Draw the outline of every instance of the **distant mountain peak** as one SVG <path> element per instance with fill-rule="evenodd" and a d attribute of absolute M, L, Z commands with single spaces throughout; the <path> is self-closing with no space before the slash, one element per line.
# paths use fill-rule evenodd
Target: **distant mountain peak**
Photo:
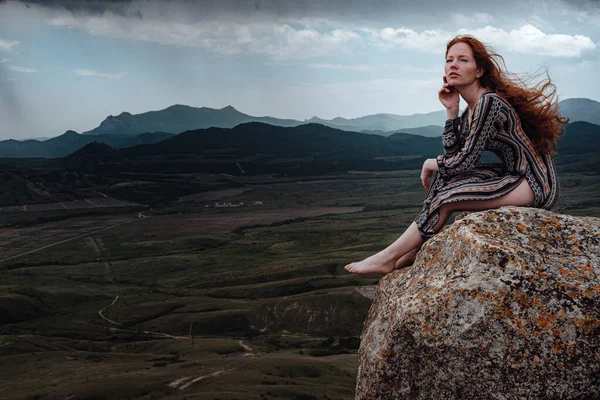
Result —
<path fill-rule="evenodd" d="M 80 134 L 75 131 L 71 130 L 67 130 L 64 134 L 64 135 L 71 136 L 80 136 L 78 135 Z"/>
<path fill-rule="evenodd" d="M 163 110 L 163 111 L 170 110 L 168 111 L 179 110 L 196 110 L 217 111 L 234 111 L 239 113 L 239 111 L 233 107 L 234 106 L 229 105 L 220 109 L 217 109 L 209 107 L 195 107 L 187 105 L 180 104 L 176 104 L 170 106 Z"/>
<path fill-rule="evenodd" d="M 586 121 L 595 124 L 600 124 L 600 102 L 587 98 L 569 98 L 559 102 L 560 115 L 570 118 L 569 122 L 582 121 Z"/>
<path fill-rule="evenodd" d="M 165 110 L 180 109 L 186 109 L 195 108 L 190 106 L 181 104 L 175 104 L 166 108 Z"/>
<path fill-rule="evenodd" d="M 331 120 L 330 121 L 334 123 L 344 123 L 348 122 L 348 119 L 343 117 L 336 117 Z"/>
<path fill-rule="evenodd" d="M 593 103 L 600 103 L 597 101 L 592 99 L 586 98 L 568 98 L 561 101 L 562 102 L 566 102 L 579 101 Z"/>
<path fill-rule="evenodd" d="M 82 147 L 76 151 L 62 158 L 69 160 L 79 160 L 92 158 L 95 159 L 112 159 L 116 158 L 116 151 L 110 146 L 102 142 L 94 141 Z"/>

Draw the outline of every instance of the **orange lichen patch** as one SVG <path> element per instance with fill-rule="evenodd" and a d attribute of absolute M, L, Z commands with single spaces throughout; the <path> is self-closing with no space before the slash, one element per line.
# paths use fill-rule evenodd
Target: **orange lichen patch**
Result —
<path fill-rule="evenodd" d="M 498 302 L 494 308 L 494 310 L 497 314 L 497 318 L 502 319 L 509 318 L 513 316 L 513 310 L 510 304 L 511 303 L 505 304 L 508 302 L 501 302 L 503 303 Z"/>
<path fill-rule="evenodd" d="M 431 324 L 429 323 L 425 323 L 422 327 L 422 333 L 424 337 L 432 336 L 431 335 Z"/>
<path fill-rule="evenodd" d="M 576 271 L 570 271 L 564 268 L 560 268 L 559 271 L 560 269 L 561 274 L 579 282 L 583 282 L 582 281 L 591 279 L 591 278 L 586 272 L 588 271 L 582 271 L 578 270 Z"/>
<path fill-rule="evenodd" d="M 565 350 L 565 345 L 557 339 L 556 341 L 555 339 L 555 345 L 552 349 L 552 351 L 556 354 L 560 354 L 564 352 Z"/>
<path fill-rule="evenodd" d="M 477 299 L 480 303 L 484 304 L 488 301 L 490 301 L 494 300 L 495 296 L 494 294 L 487 292 L 482 292 L 474 290 L 469 292 L 469 294 L 473 299 Z"/>
<path fill-rule="evenodd" d="M 584 265 L 582 266 L 578 266 L 578 269 L 583 270 L 592 274 L 596 271 L 590 266 L 588 265 Z"/>
<path fill-rule="evenodd" d="M 572 248 L 571 246 L 571 250 L 576 253 L 581 254 L 583 253 L 583 251 L 577 247 L 573 246 Z"/>
<path fill-rule="evenodd" d="M 520 225 L 516 228 L 520 231 L 518 232 L 525 233 L 527 231 L 527 227 L 523 225 Z"/>
<path fill-rule="evenodd" d="M 380 349 L 378 353 L 381 358 L 389 358 L 393 356 L 394 356 L 395 352 L 391 350 L 387 349 Z"/>
<path fill-rule="evenodd" d="M 576 234 L 572 234 L 569 236 L 572 241 L 577 243 L 577 236 Z"/>
<path fill-rule="evenodd" d="M 474 226 L 472 229 L 474 232 L 479 233 L 485 232 L 485 229 L 483 227 L 479 226 Z"/>
<path fill-rule="evenodd" d="M 527 332 L 527 328 L 525 324 L 519 317 L 515 315 L 514 317 L 514 321 L 517 326 L 518 329 L 523 336 L 525 336 Z"/>
<path fill-rule="evenodd" d="M 555 338 L 559 338 L 562 337 L 562 332 L 561 328 L 557 327 L 552 330 L 552 334 Z"/>
<path fill-rule="evenodd" d="M 517 302 L 521 308 L 532 308 L 530 307 L 542 308 L 543 304 L 537 298 L 530 296 L 523 292 L 516 291 L 513 295 L 513 300 Z"/>
<path fill-rule="evenodd" d="M 550 314 L 546 312 L 542 311 L 538 316 L 534 317 L 534 320 L 536 324 L 540 329 L 547 330 L 553 325 L 557 318 L 557 316 Z"/>
<path fill-rule="evenodd" d="M 592 290 L 588 289 L 585 289 L 583 293 L 586 298 L 591 299 L 595 297 L 596 297 Z"/>
<path fill-rule="evenodd" d="M 575 323 L 579 330 L 586 335 L 590 333 L 591 331 L 600 327 L 600 320 L 596 318 L 592 317 L 590 317 L 588 312 L 585 318 L 576 320 Z"/>
<path fill-rule="evenodd" d="M 514 311 L 513 304 L 516 304 L 523 310 L 534 308 L 539 309 L 544 307 L 539 299 L 529 296 L 522 292 L 517 292 L 511 293 L 506 290 L 500 289 L 497 295 L 492 296 L 488 300 L 495 304 L 493 308 L 494 311 L 493 318 L 499 320 L 504 320 L 513 328 L 524 336 L 528 336 L 532 333 L 539 337 L 536 331 L 531 332 L 528 318 Z M 545 312 L 537 323 L 543 325 L 545 324 L 549 326 L 558 318 Z M 490 297 L 480 293 L 476 295 L 480 301 L 484 301 L 484 299 Z"/>
<path fill-rule="evenodd" d="M 545 218 L 541 218 L 541 221 L 545 223 L 547 225 L 556 228 L 560 227 L 560 223 L 555 219 Z"/>
<path fill-rule="evenodd" d="M 549 232 L 547 228 L 546 227 L 542 227 L 541 226 L 540 231 L 544 233 L 548 233 Z"/>

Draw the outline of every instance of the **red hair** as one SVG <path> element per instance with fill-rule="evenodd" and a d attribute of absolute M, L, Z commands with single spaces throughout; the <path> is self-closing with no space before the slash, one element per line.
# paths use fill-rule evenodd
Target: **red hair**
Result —
<path fill-rule="evenodd" d="M 515 108 L 523 129 L 540 155 L 550 154 L 555 156 L 556 142 L 564 132 L 564 126 L 570 119 L 561 116 L 559 112 L 555 86 L 546 72 L 547 79 L 529 87 L 526 82 L 515 74 L 507 72 L 503 57 L 496 53 L 492 46 L 487 46 L 477 39 L 469 35 L 459 35 L 447 43 L 446 57 L 451 47 L 457 43 L 465 43 L 471 47 L 476 65 L 484 69 L 484 73 L 479 79 L 481 85 L 493 90 L 499 95 L 505 99 Z"/>

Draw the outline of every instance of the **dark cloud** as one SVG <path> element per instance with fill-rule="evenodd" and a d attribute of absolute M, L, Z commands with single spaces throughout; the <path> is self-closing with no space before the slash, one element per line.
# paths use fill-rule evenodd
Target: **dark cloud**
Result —
<path fill-rule="evenodd" d="M 600 0 L 563 0 L 565 3 L 575 8 L 582 9 L 586 9 L 593 8 L 600 9 Z"/>
<path fill-rule="evenodd" d="M 477 1 L 461 0 L 203 0 L 199 1 L 185 0 L 88 0 L 21 0 L 20 2 L 29 5 L 65 9 L 75 14 L 103 14 L 108 11 L 125 16 L 134 16 L 142 18 L 146 7 L 161 7 L 166 8 L 182 6 L 196 17 L 218 14 L 235 15 L 263 14 L 284 17 L 323 17 L 342 20 L 371 19 L 381 18 L 388 21 L 407 15 L 416 15 L 442 19 L 449 18 L 450 13 L 472 14 L 476 12 L 483 13 L 505 12 L 513 6 L 517 10 L 521 10 L 525 7 L 539 5 L 540 1 L 528 0 L 506 0 L 502 2 L 495 0 L 481 0 Z M 574 4 L 577 0 L 564 0 Z M 597 4 L 597 0 L 587 0 Z M 562 0 L 555 0 L 554 3 Z"/>
<path fill-rule="evenodd" d="M 129 15 L 128 10 L 133 2 L 130 0 L 76 0 L 19 0 L 18 2 L 27 5 L 40 6 L 48 8 L 61 8 L 71 12 L 74 14 L 97 14 L 101 15 L 108 11 L 121 15 Z M 0 0 L 0 4 L 6 3 L 6 0 Z"/>

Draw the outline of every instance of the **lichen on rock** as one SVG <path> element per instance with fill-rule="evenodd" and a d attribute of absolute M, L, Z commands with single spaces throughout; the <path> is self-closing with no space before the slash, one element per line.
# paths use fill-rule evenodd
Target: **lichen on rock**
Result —
<path fill-rule="evenodd" d="M 503 207 L 463 215 L 424 245 L 412 266 L 388 274 L 381 279 L 362 332 L 356 390 L 356 399 L 572 399 L 597 398 L 600 388 L 600 218 L 571 216 L 529 207 Z"/>

